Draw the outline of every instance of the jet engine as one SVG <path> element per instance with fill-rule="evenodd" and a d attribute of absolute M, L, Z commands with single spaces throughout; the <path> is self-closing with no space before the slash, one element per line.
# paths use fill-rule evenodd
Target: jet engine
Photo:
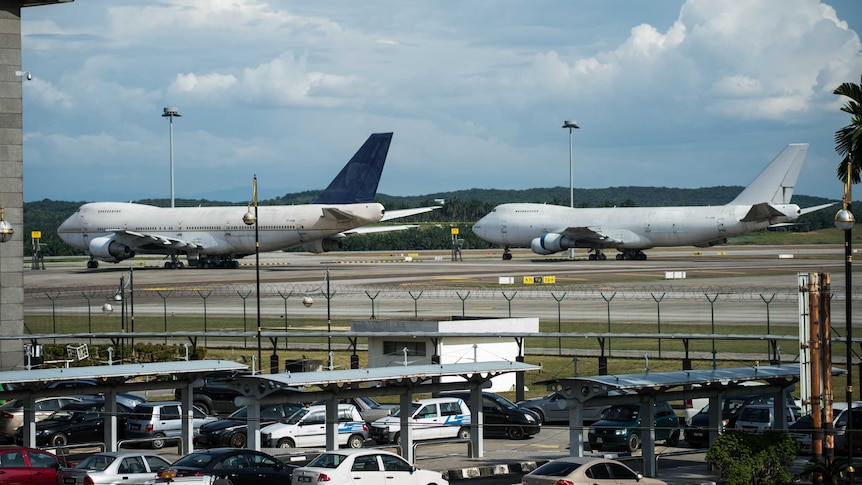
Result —
<path fill-rule="evenodd" d="M 311 241 L 303 244 L 303 250 L 313 253 L 322 253 L 341 249 L 343 246 L 340 240 L 328 238 Z"/>
<path fill-rule="evenodd" d="M 531 244 L 531 248 L 534 253 L 545 255 L 551 254 L 571 248 L 576 247 L 575 241 L 564 235 L 556 233 L 548 233 L 532 240 Z"/>
<path fill-rule="evenodd" d="M 91 240 L 89 246 L 89 251 L 91 255 L 101 260 L 109 262 L 117 262 L 134 257 L 136 253 L 128 246 L 118 242 L 109 237 L 99 237 Z"/>

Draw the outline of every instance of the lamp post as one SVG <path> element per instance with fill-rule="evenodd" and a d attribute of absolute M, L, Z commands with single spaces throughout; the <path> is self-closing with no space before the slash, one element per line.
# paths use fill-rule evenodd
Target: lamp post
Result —
<path fill-rule="evenodd" d="M 837 212 L 834 219 L 834 223 L 837 228 L 844 231 L 845 281 L 845 328 L 846 350 L 847 379 L 846 394 L 847 407 L 850 418 L 848 418 L 845 431 L 848 467 L 847 469 L 848 483 L 852 484 L 854 470 L 852 465 L 853 457 L 852 415 L 853 389 L 852 340 L 852 232 L 855 220 L 851 211 L 852 191 L 852 172 L 851 168 L 852 159 L 849 159 L 847 169 L 847 174 L 844 189 L 842 209 Z"/>
<path fill-rule="evenodd" d="M 569 168 L 570 190 L 570 208 L 573 208 L 574 204 L 573 187 L 573 143 L 572 130 L 580 128 L 575 120 L 566 120 L 562 126 L 563 129 L 568 128 L 569 132 Z M 574 248 L 570 248 L 569 255 L 569 259 L 574 259 Z"/>
<path fill-rule="evenodd" d="M 260 251 L 259 234 L 258 211 L 257 180 L 255 173 L 253 184 L 253 198 L 252 203 L 254 206 L 254 213 L 252 214 L 250 208 L 243 217 L 243 222 L 247 225 L 254 225 L 255 233 L 255 258 L 256 280 L 256 296 L 257 318 L 257 356 L 258 364 L 261 374 L 263 369 L 262 360 L 261 337 L 261 315 L 260 292 L 260 270 L 259 255 Z"/>
<path fill-rule="evenodd" d="M 175 207 L 174 188 L 174 170 L 173 147 L 173 131 L 172 129 L 174 117 L 181 117 L 176 107 L 169 106 L 163 108 L 163 113 L 162 117 L 166 117 L 169 118 L 170 134 L 170 193 L 171 208 Z"/>

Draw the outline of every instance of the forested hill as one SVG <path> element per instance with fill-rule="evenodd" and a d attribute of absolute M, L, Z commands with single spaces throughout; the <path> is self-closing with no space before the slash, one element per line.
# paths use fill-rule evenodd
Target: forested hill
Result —
<path fill-rule="evenodd" d="M 442 199 L 445 203 L 441 209 L 414 217 L 409 221 L 471 224 L 486 214 L 497 204 L 511 202 L 530 202 L 569 206 L 569 189 L 564 187 L 517 190 L 474 189 L 414 196 L 391 196 L 378 193 L 378 201 L 390 210 L 439 204 L 435 200 Z M 647 206 L 694 206 L 727 204 L 744 188 L 733 186 L 718 186 L 695 189 L 685 189 L 661 187 L 615 187 L 599 189 L 574 189 L 574 202 L 576 207 Z M 31 247 L 30 234 L 34 231 L 41 231 L 43 254 L 47 256 L 77 254 L 75 250 L 62 242 L 56 234 L 57 227 L 85 202 L 45 200 L 24 203 L 24 238 L 25 254 Z M 263 205 L 287 205 L 312 203 L 321 191 L 305 191 L 259 202 Z M 800 229 L 816 229 L 831 226 L 835 211 L 828 209 L 805 217 Z M 225 202 L 205 200 L 176 199 L 176 207 L 212 206 L 245 206 L 247 202 Z M 803 208 L 833 201 L 825 198 L 795 195 L 792 201 Z M 364 236 L 360 238 L 348 238 L 347 241 L 358 240 L 350 249 L 369 249 L 366 243 L 359 243 L 363 238 L 370 242 L 378 239 Z M 170 206 L 168 199 L 148 199 L 135 202 L 164 207 Z M 464 231 L 472 243 L 471 247 L 479 247 L 480 241 L 472 241 L 472 231 Z M 397 249 L 419 249 L 408 247 L 400 247 Z"/>

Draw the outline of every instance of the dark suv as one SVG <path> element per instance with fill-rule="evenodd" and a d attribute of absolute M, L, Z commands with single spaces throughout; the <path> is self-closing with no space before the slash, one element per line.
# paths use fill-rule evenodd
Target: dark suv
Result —
<path fill-rule="evenodd" d="M 244 406 L 228 416 L 213 422 L 203 424 L 199 429 L 194 443 L 204 448 L 219 447 L 245 448 L 247 444 L 248 420 L 248 407 Z M 267 404 L 260 405 L 260 429 L 277 421 L 285 420 L 298 410 L 304 407 L 304 403 L 294 402 Z"/>
<path fill-rule="evenodd" d="M 483 419 L 485 434 L 489 436 L 502 436 L 512 439 L 523 439 L 539 433 L 541 429 L 541 420 L 534 411 L 516 405 L 507 399 L 492 392 L 483 392 Z M 470 403 L 470 391 L 449 391 L 440 393 L 440 397 L 456 397 L 462 399 L 469 407 Z"/>
<path fill-rule="evenodd" d="M 237 391 L 228 387 L 228 383 L 232 380 L 240 376 L 251 375 L 249 371 L 240 371 L 238 372 L 215 372 L 204 377 L 204 385 L 194 388 L 192 400 L 194 406 L 200 409 L 206 415 L 228 414 L 233 412 L 240 407 L 235 404 L 234 399 L 242 395 Z M 178 401 L 182 401 L 182 390 L 178 388 L 175 392 L 175 396 Z"/>
<path fill-rule="evenodd" d="M 611 406 L 603 415 L 603 419 L 596 422 L 589 428 L 588 436 L 591 450 L 626 449 L 632 453 L 641 447 L 642 439 L 640 435 L 641 427 L 640 404 L 620 404 Z M 664 441 L 667 446 L 674 446 L 678 443 L 680 434 L 679 425 L 679 420 L 670 404 L 665 401 L 654 402 L 654 418 L 655 440 Z"/>
<path fill-rule="evenodd" d="M 68 404 L 45 419 L 36 423 L 36 446 L 44 446 L 59 447 L 74 443 L 102 442 L 104 438 L 105 405 L 104 401 L 82 401 Z M 117 402 L 118 423 L 118 429 L 124 429 L 126 417 L 131 413 L 131 409 Z M 16 430 L 16 443 L 22 446 L 24 425 Z"/>

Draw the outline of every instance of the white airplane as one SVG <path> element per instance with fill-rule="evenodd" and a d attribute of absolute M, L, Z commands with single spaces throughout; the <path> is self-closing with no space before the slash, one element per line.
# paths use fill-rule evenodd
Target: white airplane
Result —
<path fill-rule="evenodd" d="M 768 227 L 792 223 L 801 215 L 828 207 L 835 203 L 803 209 L 790 202 L 809 144 L 790 144 L 733 200 L 723 206 L 578 208 L 532 203 L 515 203 L 498 205 L 472 227 L 474 232 L 481 239 L 504 246 L 503 260 L 512 259 L 510 247 L 530 247 L 536 254 L 547 255 L 573 248 L 589 248 L 589 260 L 606 260 L 603 249 L 616 248 L 619 252 L 615 258 L 619 260 L 646 260 L 643 250 L 658 247 L 696 246 L 707 247 L 725 243 L 729 237 Z"/>
<path fill-rule="evenodd" d="M 90 254 L 87 268 L 97 268 L 100 261 L 115 263 L 131 258 L 138 254 L 158 254 L 170 257 L 165 268 L 181 268 L 185 265 L 177 257 L 186 254 L 189 266 L 208 268 L 238 268 L 237 259 L 255 253 L 255 226 L 244 222 L 248 209 L 242 206 L 212 207 L 163 208 L 133 203 L 97 202 L 83 205 L 58 228 L 58 235 L 67 243 Z M 258 238 L 260 252 L 275 251 L 301 246 L 307 251 L 317 253 L 340 249 L 342 238 L 350 234 L 404 229 L 411 226 L 367 226 L 375 223 L 434 210 L 437 206 L 386 212 L 381 204 L 373 202 L 393 133 L 372 134 L 313 204 L 285 206 L 258 206 Z"/>

